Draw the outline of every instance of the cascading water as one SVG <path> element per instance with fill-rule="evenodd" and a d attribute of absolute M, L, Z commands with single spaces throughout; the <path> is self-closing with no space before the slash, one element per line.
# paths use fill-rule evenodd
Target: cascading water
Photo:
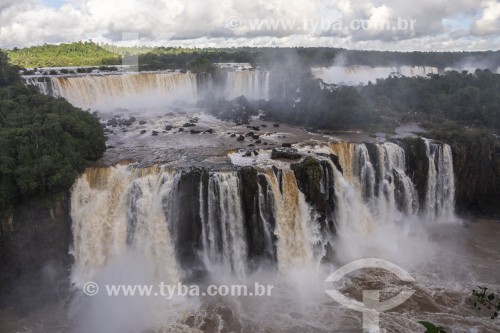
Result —
<path fill-rule="evenodd" d="M 155 266 L 155 271 L 158 277 L 173 282 L 179 281 L 176 261 L 169 230 L 167 226 L 168 221 L 163 209 L 162 200 L 173 195 L 171 191 L 178 180 L 178 176 L 171 172 L 162 172 L 159 168 L 131 170 L 124 166 L 118 167 L 89 169 L 75 184 L 72 191 L 71 208 L 74 240 L 72 253 L 75 259 L 72 274 L 72 281 L 78 285 L 89 280 L 113 258 L 122 255 L 129 249 L 151 259 Z"/>
<path fill-rule="evenodd" d="M 242 280 L 248 273 L 254 237 L 262 248 L 254 254 L 269 259 L 276 258 L 280 271 L 316 262 L 318 254 L 315 247 L 329 239 L 336 229 L 340 236 L 345 231 L 367 234 L 380 223 L 392 225 L 419 213 L 430 220 L 452 218 L 454 201 L 454 180 L 451 150 L 447 145 L 425 140 L 429 161 L 423 206 L 419 206 L 417 190 L 406 170 L 405 150 L 395 143 L 373 144 L 372 157 L 366 144 L 331 144 L 329 150 L 337 156 L 338 164 L 319 156 L 321 163 L 318 188 L 327 206 L 323 214 L 306 202 L 305 195 L 299 189 L 294 171 L 286 168 L 274 170 L 266 167 L 255 187 L 256 191 L 253 204 L 244 209 L 241 180 L 238 172 L 212 172 L 193 180 L 199 202 L 187 216 L 182 201 L 188 193 L 183 194 L 182 174 L 157 168 L 137 169 L 123 166 L 88 170 L 73 187 L 72 208 L 75 265 L 73 269 L 73 281 L 86 281 L 110 259 L 130 247 L 160 262 L 164 256 L 170 258 L 169 271 L 163 274 L 183 276 L 175 272 L 178 259 L 183 267 L 201 253 L 201 260 L 208 271 L 214 265 L 222 265 Z M 189 225 L 200 231 L 199 241 L 186 225 L 185 218 L 194 219 Z M 321 226 L 315 219 L 315 213 L 325 216 L 326 220 Z M 336 225 L 332 226 L 327 222 L 333 218 Z M 256 221 L 247 219 L 257 213 Z M 249 237 L 249 229 L 258 234 Z"/>
<path fill-rule="evenodd" d="M 44 93 L 54 96 L 63 97 L 75 106 L 87 109 L 96 109 L 129 108 L 134 105 L 149 106 L 155 106 L 168 104 L 177 100 L 181 100 L 190 103 L 195 103 L 198 99 L 197 75 L 190 73 L 133 73 L 106 75 L 55 76 L 51 77 L 36 77 L 27 79 L 27 83 L 35 85 Z"/>
<path fill-rule="evenodd" d="M 208 191 L 208 216 L 202 217 L 204 234 L 204 239 L 203 239 L 205 251 L 209 251 L 204 256 L 210 260 L 209 266 L 213 263 L 222 263 L 230 267 L 236 276 L 242 279 L 246 276 L 247 270 L 247 246 L 244 225 L 239 181 L 237 173 L 214 173 L 210 175 Z"/>
<path fill-rule="evenodd" d="M 224 96 L 228 99 L 233 99 L 242 95 L 252 100 L 265 99 L 269 99 L 269 72 L 265 71 L 249 70 L 240 70 L 238 71 L 231 71 L 227 72 L 226 82 L 224 92 Z"/>
<path fill-rule="evenodd" d="M 311 215 L 303 194 L 299 191 L 295 176 L 291 170 L 282 170 L 281 184 L 277 176 L 271 169 L 267 169 L 265 174 L 268 182 L 272 190 L 274 206 L 274 214 L 276 221 L 277 250 L 278 266 L 279 270 L 284 273 L 289 270 L 311 265 L 314 258 L 313 247 L 313 234 L 311 230 Z"/>
<path fill-rule="evenodd" d="M 412 179 L 411 158 L 399 144 L 391 142 L 380 144 L 333 143 L 317 148 L 306 149 L 316 160 L 301 168 L 300 163 L 291 165 L 283 162 L 243 170 L 219 171 L 196 169 L 177 171 L 156 167 L 141 169 L 131 165 L 105 168 L 90 168 L 74 185 L 72 193 L 72 210 L 75 262 L 72 273 L 73 282 L 80 286 L 104 270 L 115 259 L 133 252 L 150 259 L 155 277 L 164 281 L 232 281 L 247 283 L 263 272 L 273 272 L 272 282 L 285 288 L 296 288 L 294 297 L 303 297 L 312 288 L 305 282 L 323 278 L 324 263 L 343 262 L 367 256 L 382 257 L 399 264 L 421 260 L 413 255 L 423 239 L 411 238 L 408 231 L 411 226 L 419 228 L 419 216 L 433 220 L 452 216 L 454 190 L 451 148 L 441 143 L 426 141 L 429 163 L 426 183 L 417 188 Z M 420 206 L 418 196 L 426 199 Z M 434 204 L 430 205 L 429 198 L 434 198 Z"/>
<path fill-rule="evenodd" d="M 454 208 L 455 182 L 454 181 L 453 164 L 451 148 L 447 145 L 430 141 L 425 139 L 426 152 L 429 162 L 429 168 L 427 182 L 427 189 L 425 199 L 426 217 L 429 219 L 449 219 L 453 218 Z"/>
<path fill-rule="evenodd" d="M 382 145 L 384 154 L 384 174 L 380 176 L 384 179 L 380 190 L 386 196 L 388 204 L 388 208 L 390 212 L 394 212 L 394 205 L 397 205 L 399 209 L 407 215 L 413 215 L 418 209 L 418 195 L 411 179 L 406 174 L 406 168 L 405 153 L 403 149 L 394 143 L 387 142 Z"/>
<path fill-rule="evenodd" d="M 125 109 L 155 107 L 169 105 L 179 101 L 192 104 L 212 93 L 215 88 L 211 75 L 175 72 L 141 72 L 139 73 L 104 74 L 41 76 L 29 76 L 25 78 L 27 84 L 35 86 L 44 94 L 67 99 L 71 104 L 84 109 L 101 110 L 105 111 L 120 108 Z M 236 71 L 228 71 L 224 87 L 218 89 L 223 92 L 222 96 L 228 99 L 233 99 L 242 95 L 246 96 L 249 100 L 269 99 L 269 72 L 254 70 L 238 70 Z"/>

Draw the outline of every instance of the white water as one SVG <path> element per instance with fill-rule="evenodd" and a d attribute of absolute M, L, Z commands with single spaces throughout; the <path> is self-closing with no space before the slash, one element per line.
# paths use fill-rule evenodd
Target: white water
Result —
<path fill-rule="evenodd" d="M 210 94 L 214 93 L 214 86 L 210 76 L 201 77 L 192 73 L 168 72 L 142 72 L 140 73 L 105 74 L 74 75 L 66 76 L 61 75 L 53 76 L 27 76 L 25 79 L 28 84 L 36 86 L 44 94 L 65 98 L 73 105 L 86 109 L 105 111 L 117 109 L 138 109 L 163 107 L 177 103 L 193 104 Z M 269 99 L 269 72 L 253 70 L 236 70 L 227 72 L 226 83 L 222 90 L 222 96 L 229 100 L 244 95 L 250 100 Z"/>
<path fill-rule="evenodd" d="M 332 67 L 313 68 L 311 69 L 313 74 L 316 78 L 322 79 L 325 83 L 332 84 L 340 84 L 351 85 L 366 84 L 370 81 L 375 84 L 376 79 L 383 79 L 392 75 L 395 76 L 404 76 L 411 77 L 420 76 L 424 77 L 429 74 L 438 74 L 438 69 L 434 67 L 412 66 L 388 67 L 353 66 L 349 67 L 337 66 L 330 66 Z"/>
<path fill-rule="evenodd" d="M 162 200 L 171 196 L 171 190 L 174 184 L 178 180 L 178 176 L 171 172 L 158 172 L 158 170 L 138 170 L 137 173 L 124 166 L 117 166 L 104 169 L 96 169 L 89 171 L 77 181 L 72 190 L 71 208 L 72 226 L 74 238 L 72 254 L 76 260 L 72 270 L 72 282 L 80 286 L 91 279 L 110 261 L 125 254 L 129 250 L 147 258 L 153 263 L 156 278 L 166 281 L 175 282 L 179 281 L 179 274 L 175 258 L 175 254 L 162 205 Z"/>
<path fill-rule="evenodd" d="M 269 99 L 269 72 L 263 71 L 237 70 L 239 71 L 229 71 L 227 74 L 224 95 L 227 99 L 233 99 L 242 95 L 252 100 L 265 99 L 265 100 Z"/>
<path fill-rule="evenodd" d="M 427 157 L 429 162 L 429 169 L 427 183 L 427 188 L 425 201 L 427 217 L 429 219 L 438 219 L 445 220 L 453 218 L 454 208 L 455 182 L 453 173 L 446 172 L 453 166 L 451 147 L 438 143 L 434 143 L 429 140 L 425 140 Z"/>
<path fill-rule="evenodd" d="M 208 252 L 205 257 L 211 260 L 207 264 L 209 267 L 214 264 L 222 263 L 240 279 L 244 279 L 247 273 L 247 247 L 243 223 L 243 217 L 239 179 L 236 173 L 214 173 L 210 175 L 208 193 L 208 216 L 203 218 L 202 221 L 206 221 L 206 226 L 203 226 L 206 237 L 204 237 L 204 247 Z M 221 243 L 221 251 L 217 248 Z"/>
<path fill-rule="evenodd" d="M 365 144 L 334 144 L 316 149 L 320 152 L 328 151 L 338 155 L 342 172 L 324 155 L 318 156 L 330 170 L 322 166 L 321 191 L 325 197 L 334 193 L 336 237 L 332 240 L 335 262 L 320 264 L 326 252 L 316 250 L 327 238 L 320 229 L 313 208 L 306 201 L 305 196 L 299 189 L 294 172 L 280 161 L 276 170 L 266 167 L 259 169 L 259 174 L 267 179 L 267 186 L 258 183 L 257 204 L 260 208 L 261 237 L 265 240 L 265 252 L 276 251 L 277 271 L 264 267 L 252 272 L 248 266 L 250 246 L 247 242 L 240 176 L 236 171 L 207 172 L 195 189 L 199 196 L 200 213 L 201 237 L 200 257 L 211 275 L 209 282 L 229 284 L 255 282 L 272 284 L 277 288 L 271 298 L 220 298 L 203 300 L 201 304 L 189 304 L 189 300 L 179 301 L 174 308 L 159 306 L 157 300 L 115 304 L 109 300 L 99 300 L 111 308 L 116 307 L 122 313 L 140 313 L 138 324 L 143 329 L 153 327 L 190 332 L 195 330 L 212 332 L 235 331 L 358 331 L 361 326 L 359 314 L 342 309 L 323 293 L 327 287 L 323 281 L 333 269 L 331 265 L 365 257 L 377 257 L 389 260 L 418 275 L 418 286 L 428 293 L 435 293 L 444 288 L 460 295 L 465 287 L 432 280 L 428 274 L 444 274 L 448 266 L 443 263 L 437 268 L 433 263 L 444 250 L 429 239 L 429 229 L 436 226 L 433 221 L 452 217 L 454 188 L 451 149 L 445 144 L 427 142 L 431 160 L 428 176 L 435 186 L 427 186 L 426 201 L 419 206 L 414 186 L 406 169 L 406 157 L 403 149 L 394 143 L 376 144 L 371 157 Z M 92 278 L 101 281 L 121 281 L 115 274 L 127 274 L 140 281 L 163 279 L 167 281 L 182 281 L 184 274 L 176 256 L 176 243 L 169 231 L 174 223 L 188 223 L 174 218 L 181 206 L 179 199 L 179 173 L 159 168 L 141 169 L 119 166 L 105 169 L 90 169 L 76 182 L 72 196 L 72 212 L 75 240 L 73 280 L 78 286 Z M 414 314 L 407 318 L 396 312 L 387 315 L 393 320 L 387 324 L 403 332 L 416 330 Z M 87 305 L 92 311 L 90 318 L 101 318 L 100 312 L 109 313 L 100 304 Z M 125 328 L 122 324 L 110 327 L 97 327 L 96 332 L 121 332 Z M 437 198 L 433 208 L 428 205 L 428 197 Z M 176 307 L 183 310 L 176 317 L 170 314 Z M 111 316 L 112 321 L 122 322 L 117 317 Z M 449 306 L 440 311 L 452 311 Z M 437 301 L 435 306 L 443 306 Z"/>
<path fill-rule="evenodd" d="M 118 108 L 127 109 L 141 107 L 155 107 L 168 105 L 176 101 L 183 101 L 189 103 L 194 103 L 199 99 L 196 74 L 186 73 L 128 73 L 124 74 L 41 77 L 49 82 L 40 82 L 38 77 L 28 78 L 26 83 L 38 86 L 42 93 L 65 98 L 72 104 L 83 109 L 106 110 Z"/>

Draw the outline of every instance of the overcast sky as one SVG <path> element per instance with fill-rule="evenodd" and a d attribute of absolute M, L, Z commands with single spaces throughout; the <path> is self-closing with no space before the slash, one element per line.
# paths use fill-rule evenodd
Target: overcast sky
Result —
<path fill-rule="evenodd" d="M 88 40 L 102 42 L 175 46 L 194 46 L 198 47 L 215 46 L 327 46 L 354 49 L 408 50 L 498 50 L 500 43 L 500 0 L 371 0 L 180 0 L 0 0 L 0 48 L 22 47 L 41 44 Z"/>

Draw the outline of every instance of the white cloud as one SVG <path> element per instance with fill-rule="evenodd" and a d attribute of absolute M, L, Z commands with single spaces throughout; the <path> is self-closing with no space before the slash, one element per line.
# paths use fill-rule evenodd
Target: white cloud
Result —
<path fill-rule="evenodd" d="M 328 46 L 355 48 L 410 50 L 427 49 L 431 47 L 436 50 L 470 49 L 471 45 L 478 49 L 497 48 L 499 27 L 500 5 L 497 1 L 486 0 L 481 2 L 482 13 L 477 13 L 477 0 L 448 0 L 444 1 L 430 0 L 411 1 L 391 0 L 308 0 L 152 0 L 65 0 L 60 8 L 54 8 L 43 4 L 42 0 L 0 0 L 0 47 L 6 48 L 93 39 L 98 41 L 119 42 L 123 33 L 134 32 L 139 34 L 141 42 L 154 45 L 215 46 L 237 45 Z M 371 29 L 331 29 L 331 25 L 321 26 L 320 22 L 339 21 L 346 27 L 354 20 L 363 20 Z M 388 22 L 394 27 L 399 19 L 415 20 L 415 30 L 372 29 Z M 471 31 L 443 23 L 463 17 L 473 23 Z M 236 29 L 228 29 L 228 21 L 230 17 L 237 18 L 239 25 Z"/>
<path fill-rule="evenodd" d="M 500 34 L 500 2 L 493 0 L 483 2 L 483 10 L 482 14 L 478 20 L 474 24 L 472 30 L 473 33 L 479 35 L 487 35 Z"/>

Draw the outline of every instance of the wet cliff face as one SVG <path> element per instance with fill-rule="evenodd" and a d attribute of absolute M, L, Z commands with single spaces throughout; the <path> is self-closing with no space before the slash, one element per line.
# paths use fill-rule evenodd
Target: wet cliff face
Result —
<path fill-rule="evenodd" d="M 429 160 L 426 154 L 426 149 L 425 142 L 419 138 L 405 138 L 396 142 L 405 149 L 407 169 L 409 171 L 409 175 L 413 182 L 417 191 L 419 202 L 425 202 L 426 189 L 428 184 L 428 178 Z"/>
<path fill-rule="evenodd" d="M 43 305 L 63 300 L 67 297 L 69 288 L 69 272 L 72 262 L 69 250 L 71 235 L 71 220 L 69 214 L 69 205 L 67 197 L 61 201 L 54 209 L 47 209 L 33 203 L 21 205 L 17 207 L 11 219 L 2 222 L 0 237 L 0 307 L 13 310 L 21 315 L 37 309 Z"/>
<path fill-rule="evenodd" d="M 452 148 L 456 182 L 456 207 L 458 213 L 465 214 L 475 214 L 500 217 L 500 145 L 499 140 L 490 134 L 478 132 L 465 132 L 463 133 L 436 134 L 437 137 L 450 144 Z"/>

